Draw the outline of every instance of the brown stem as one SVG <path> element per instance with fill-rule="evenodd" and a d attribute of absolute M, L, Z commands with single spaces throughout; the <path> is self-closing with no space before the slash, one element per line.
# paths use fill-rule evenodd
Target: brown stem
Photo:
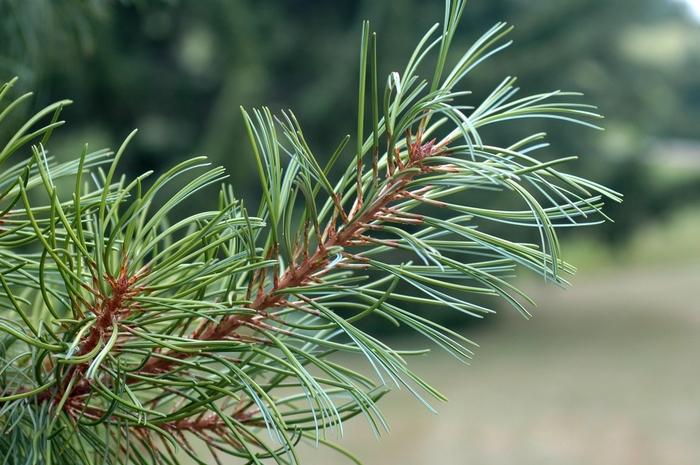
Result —
<path fill-rule="evenodd" d="M 363 212 L 348 218 L 341 206 L 340 196 L 333 197 L 337 212 L 343 219 L 343 227 L 335 231 L 335 219 L 326 229 L 313 254 L 309 257 L 308 248 L 309 223 L 306 227 L 303 240 L 305 247 L 301 263 L 292 265 L 279 277 L 277 268 L 273 272 L 272 287 L 266 291 L 258 286 L 256 299 L 246 307 L 255 310 L 255 315 L 232 315 L 224 318 L 216 325 L 199 325 L 189 337 L 194 340 L 205 341 L 223 340 L 238 336 L 234 331 L 243 326 L 258 329 L 284 330 L 266 324 L 261 320 L 273 317 L 267 310 L 285 305 L 299 307 L 287 300 L 285 289 L 299 287 L 314 281 L 327 264 L 333 249 L 339 246 L 344 247 L 357 243 L 378 242 L 364 233 L 379 228 L 372 222 L 394 220 L 405 223 L 419 220 L 403 212 L 395 212 L 388 206 L 392 202 L 408 196 L 413 198 L 420 197 L 405 190 L 407 184 L 418 174 L 430 172 L 431 168 L 423 165 L 423 159 L 438 152 L 432 141 L 422 146 L 418 146 L 419 138 L 409 149 L 409 158 L 406 165 L 397 157 L 398 172 L 394 179 Z M 81 345 L 80 356 L 90 352 L 111 330 L 112 322 L 127 315 L 132 307 L 130 300 L 144 288 L 133 286 L 145 271 L 141 270 L 129 279 L 126 273 L 126 268 L 124 264 L 118 278 L 107 278 L 113 290 L 109 297 L 102 297 L 100 304 L 92 308 L 97 315 L 97 319 L 85 341 Z M 225 436 L 224 424 L 216 417 L 201 415 L 194 419 L 184 419 L 160 425 L 165 431 L 176 432 L 187 431 L 197 434 L 215 433 Z M 183 360 L 192 354 L 170 350 L 163 354 L 170 358 L 152 357 L 140 371 L 139 375 L 163 373 L 171 370 L 177 362 L 173 359 Z M 80 403 L 79 397 L 88 394 L 91 389 L 86 380 L 82 379 L 74 388 L 66 408 L 74 408 L 74 403 Z M 37 396 L 40 400 L 56 400 L 62 396 L 66 386 L 62 386 L 61 392 L 51 394 L 43 392 Z M 81 376 L 88 364 L 73 366 L 67 379 L 73 376 Z M 254 292 L 256 286 L 265 280 L 264 275 L 258 279 L 251 279 L 248 296 Z M 238 412 L 238 421 L 249 422 L 253 412 Z M 345 256 L 359 262 L 363 262 L 363 257 L 344 253 Z M 319 235 L 319 227 L 314 224 L 315 233 Z M 277 244 L 269 251 L 277 253 Z M 129 378 L 127 382 L 136 382 L 137 378 Z M 145 437 L 149 434 L 137 427 Z M 422 168 L 418 171 L 407 169 L 416 167 Z M 404 218 L 395 218 L 396 214 Z M 102 414 L 95 412 L 97 417 Z M 305 308 L 300 310 L 311 311 Z M 401 176 L 403 170 L 407 171 Z"/>
<path fill-rule="evenodd" d="M 319 244 L 314 254 L 303 261 L 299 266 L 289 269 L 279 277 L 270 289 L 265 292 L 259 292 L 255 299 L 247 308 L 255 310 L 258 315 L 280 304 L 288 295 L 283 290 L 301 286 L 312 280 L 313 276 L 327 264 L 331 249 L 337 246 L 344 247 L 350 245 L 357 239 L 367 240 L 361 236 L 370 228 L 370 223 L 383 215 L 389 203 L 402 197 L 405 193 L 404 187 L 420 172 L 408 171 L 404 176 L 398 176 L 393 183 L 386 187 L 372 205 L 362 213 L 350 219 L 344 218 L 345 226 L 336 233 L 331 233 L 325 242 Z M 250 315 L 232 315 L 222 319 L 218 325 L 209 327 L 201 333 L 191 335 L 199 340 L 220 340 L 228 336 L 240 327 L 249 323 L 256 316 Z M 154 358 L 145 365 L 140 374 L 161 373 L 170 370 L 175 362 L 171 360 L 160 358 Z M 416 166 L 421 167 L 423 159 L 433 154 L 433 141 L 411 149 L 421 155 L 401 166 L 401 171 Z M 184 359 L 191 355 L 181 352 L 171 351 L 166 354 L 171 358 Z M 335 203 L 339 204 L 339 197 L 335 197 Z M 407 222 L 409 219 L 402 219 L 398 222 Z M 337 205 L 342 216 L 344 211 Z M 421 222 L 416 218 L 415 223 Z"/>

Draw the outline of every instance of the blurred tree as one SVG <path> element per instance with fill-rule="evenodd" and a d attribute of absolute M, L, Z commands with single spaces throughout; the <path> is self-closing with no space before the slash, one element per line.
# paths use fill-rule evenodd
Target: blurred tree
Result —
<path fill-rule="evenodd" d="M 319 158 L 327 157 L 355 123 L 356 52 L 358 24 L 367 17 L 385 38 L 378 43 L 380 55 L 386 58 L 381 74 L 401 67 L 423 30 L 442 19 L 442 0 L 395 0 L 384 2 L 353 0 L 272 0 L 148 1 L 113 3 L 96 0 L 35 1 L 0 0 L 0 19 L 3 23 L 0 44 L 0 79 L 20 75 L 25 85 L 42 88 L 37 106 L 69 94 L 77 102 L 70 110 L 73 127 L 80 136 L 114 143 L 138 126 L 136 154 L 125 167 L 134 174 L 195 155 L 203 155 L 230 168 L 240 197 L 258 199 L 248 149 L 245 143 L 239 107 L 264 100 L 274 109 L 294 107 Z M 661 0 L 472 0 L 454 45 L 463 49 L 498 20 L 515 24 L 513 48 L 490 57 L 490 65 L 469 76 L 468 84 L 478 100 L 489 93 L 493 85 L 515 69 L 522 87 L 533 92 L 559 88 L 584 91 L 586 102 L 595 102 L 607 119 L 604 133 L 576 131 L 553 120 L 552 157 L 564 150 L 581 158 L 576 168 L 580 173 L 610 182 L 646 210 L 672 204 L 653 200 L 666 193 L 655 189 L 641 157 L 652 138 L 695 138 L 700 124 L 700 83 L 694 78 L 700 71 L 700 28 L 686 17 L 680 4 Z M 528 123 L 505 128 L 495 135 L 503 144 L 533 129 Z M 621 216 L 614 228 L 627 232 L 649 215 Z M 695 181 L 688 183 L 687 200 L 694 200 Z M 623 237 L 608 228 L 608 238 Z"/>

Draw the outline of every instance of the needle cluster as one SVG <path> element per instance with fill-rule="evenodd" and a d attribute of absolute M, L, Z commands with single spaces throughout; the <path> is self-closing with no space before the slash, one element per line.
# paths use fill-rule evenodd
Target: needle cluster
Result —
<path fill-rule="evenodd" d="M 444 25 L 433 27 L 418 44 L 403 73 L 392 72 L 381 86 L 377 74 L 376 37 L 365 22 L 362 36 L 356 148 L 349 149 L 345 138 L 323 167 L 312 153 L 295 116 L 289 112 L 275 118 L 267 108 L 244 114 L 264 193 L 259 210 L 251 213 L 234 196 L 222 168 L 210 168 L 202 157 L 184 161 L 143 189 L 145 174 L 131 181 L 116 176 L 117 165 L 134 133 L 116 153 L 84 151 L 75 162 L 55 163 L 46 148 L 66 100 L 49 106 L 27 121 L 0 151 L 0 415 L 0 455 L 6 463 L 105 464 L 177 464 L 185 455 L 202 464 L 201 450 L 206 447 L 218 463 L 231 463 L 222 456 L 238 456 L 242 463 L 299 463 L 294 447 L 301 441 L 327 444 L 358 460 L 332 443 L 328 435 L 341 435 L 344 420 L 363 415 L 377 435 L 388 427 L 376 404 L 392 385 L 409 389 L 430 408 L 424 397 L 447 400 L 408 369 L 407 356 L 421 352 L 397 351 L 357 325 L 371 314 L 413 329 L 463 362 L 471 356 L 465 337 L 405 308 L 407 303 L 439 307 L 479 318 L 494 310 L 472 302 L 475 294 L 503 298 L 527 317 L 526 297 L 507 281 L 516 268 L 530 269 L 558 285 L 575 269 L 562 260 L 556 229 L 597 222 L 603 197 L 619 201 L 617 193 L 557 169 L 570 158 L 541 161 L 532 153 L 545 146 L 539 133 L 502 148 L 485 142 L 478 133 L 481 127 L 508 120 L 537 117 L 554 118 L 585 124 L 598 117 L 590 106 L 560 102 L 576 94 L 557 92 L 515 99 L 514 79 L 504 79 L 483 102 L 471 105 L 469 93 L 457 87 L 476 65 L 504 47 L 505 24 L 496 24 L 447 70 L 448 51 L 465 2 L 448 0 Z M 491 221 L 539 230 L 540 244 L 520 243 L 482 231 L 478 225 Z M 216 205 L 171 223 L 173 209 L 183 201 L 221 184 Z M 523 209 L 515 211 L 486 209 L 470 204 L 471 193 L 479 190 L 520 197 Z M 366 357 L 375 372 L 374 379 L 336 363 L 330 354 L 340 351 Z M 188 183 L 159 207 L 154 199 L 162 187 L 177 176 L 191 176 Z M 416 70 L 436 54 L 433 80 L 420 80 Z M 0 121 L 27 98 L 23 96 L 5 106 Z M 13 80 L 0 88 L 0 100 L 8 95 Z M 23 148 L 31 143 L 31 155 L 20 160 Z M 58 190 L 72 185 L 72 199 Z M 350 159 L 344 171 L 334 167 Z"/>

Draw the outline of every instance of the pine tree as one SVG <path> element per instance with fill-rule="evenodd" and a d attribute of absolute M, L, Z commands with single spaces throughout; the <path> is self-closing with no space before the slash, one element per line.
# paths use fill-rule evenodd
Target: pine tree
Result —
<path fill-rule="evenodd" d="M 0 151 L 0 281 L 3 291 L 0 301 L 0 457 L 9 464 L 179 463 L 182 453 L 203 464 L 200 452 L 206 446 L 218 463 L 230 463 L 223 455 L 238 457 L 241 463 L 299 463 L 294 447 L 300 441 L 329 445 L 358 461 L 328 438 L 341 433 L 344 420 L 361 414 L 377 434 L 387 425 L 376 403 L 393 385 L 407 388 L 429 407 L 426 398 L 446 399 L 408 369 L 408 356 L 424 351 L 398 351 L 362 329 L 360 321 L 371 315 L 411 328 L 462 362 L 470 357 L 469 341 L 457 332 L 405 310 L 408 303 L 439 307 L 478 318 L 494 310 L 474 302 L 473 295 L 501 297 L 526 316 L 529 299 L 508 282 L 516 269 L 528 269 L 561 286 L 574 268 L 562 260 L 556 229 L 598 222 L 603 196 L 619 202 L 619 195 L 597 184 L 557 170 L 570 157 L 541 162 L 532 153 L 546 146 L 540 133 L 498 148 L 483 140 L 478 132 L 486 125 L 524 118 L 555 118 L 595 127 L 589 120 L 598 118 L 591 106 L 565 101 L 578 95 L 561 91 L 515 99 L 514 79 L 504 79 L 483 102 L 474 104 L 459 86 L 476 65 L 506 46 L 507 25 L 498 23 L 448 69 L 450 44 L 465 5 L 463 0 L 447 1 L 444 25 L 427 31 L 402 73 L 394 72 L 383 82 L 377 76 L 376 38 L 366 22 L 362 30 L 357 135 L 343 140 L 324 167 L 312 153 L 293 112 L 274 117 L 268 109 L 243 112 L 263 190 L 263 200 L 255 213 L 237 200 L 222 168 L 210 168 L 202 157 L 182 162 L 145 187 L 149 172 L 131 181 L 116 174 L 133 132 L 116 153 L 83 151 L 78 160 L 57 164 L 49 154 L 49 138 L 67 101 L 56 102 L 26 121 Z M 522 211 L 498 211 L 460 202 L 473 189 L 521 198 Z M 522 243 L 488 233 L 489 221 L 540 230 L 540 245 Z M 216 203 L 183 219 L 172 219 L 174 207 L 221 184 Z M 341 350 L 368 359 L 379 382 L 334 362 L 330 355 Z M 168 182 L 181 175 L 191 180 L 160 205 L 157 195 Z M 416 71 L 430 59 L 435 60 L 433 77 L 422 81 Z M 5 106 L 0 122 L 30 96 L 25 94 Z M 333 165 L 349 163 L 340 179 L 330 179 Z M 14 80 L 0 89 L 0 98 L 7 98 Z"/>

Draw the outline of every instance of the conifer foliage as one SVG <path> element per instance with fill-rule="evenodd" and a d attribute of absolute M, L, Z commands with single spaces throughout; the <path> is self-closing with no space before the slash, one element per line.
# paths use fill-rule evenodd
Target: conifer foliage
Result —
<path fill-rule="evenodd" d="M 84 150 L 77 160 L 59 164 L 51 158 L 49 139 L 68 100 L 55 103 L 28 120 L 3 146 L 0 158 L 0 456 L 6 464 L 178 463 L 186 456 L 201 464 L 207 448 L 218 463 L 264 463 L 297 464 L 296 445 L 301 441 L 326 444 L 357 460 L 331 442 L 349 417 L 364 416 L 377 435 L 387 428 L 376 402 L 393 386 L 407 388 L 429 407 L 426 398 L 445 399 L 410 370 L 406 362 L 414 352 L 397 351 L 357 325 L 371 314 L 414 330 L 461 361 L 470 358 L 469 341 L 456 332 L 406 310 L 406 303 L 440 307 L 476 317 L 493 312 L 473 300 L 474 294 L 503 298 L 527 317 L 526 297 L 508 282 L 515 269 L 529 269 L 560 286 L 574 269 L 562 260 L 556 229 L 600 221 L 603 197 L 618 201 L 619 195 L 592 182 L 558 170 L 569 158 L 539 161 L 534 152 L 546 146 L 539 133 L 500 148 L 479 137 L 482 126 L 522 118 L 556 118 L 586 125 L 598 117 L 590 106 L 566 102 L 577 94 L 560 92 L 517 98 L 513 79 L 505 78 L 486 99 L 475 104 L 461 82 L 479 63 L 509 44 L 502 41 L 509 28 L 496 24 L 461 57 L 448 56 L 451 40 L 465 7 L 464 0 L 447 0 L 444 25 L 433 27 L 420 42 L 405 69 L 380 80 L 377 74 L 376 37 L 365 23 L 362 31 L 357 135 L 345 138 L 324 165 L 313 155 L 293 112 L 273 116 L 268 109 L 243 112 L 264 193 L 259 210 L 250 212 L 234 195 L 222 168 L 210 168 L 203 158 L 186 160 L 144 187 L 145 174 L 131 181 L 116 174 L 133 133 L 116 153 Z M 492 235 L 479 226 L 492 221 L 540 230 L 540 244 L 521 243 Z M 468 202 L 474 189 L 521 198 L 522 211 L 484 209 Z M 185 200 L 221 184 L 217 203 L 180 220 L 170 212 Z M 338 364 L 330 355 L 341 350 L 367 359 L 375 373 L 358 373 Z M 12 80 L 0 89 L 4 103 L 0 123 L 29 96 L 10 101 Z M 155 197 L 170 180 L 182 176 L 189 181 L 164 203 Z M 435 70 L 425 81 L 417 74 L 430 60 Z"/>

